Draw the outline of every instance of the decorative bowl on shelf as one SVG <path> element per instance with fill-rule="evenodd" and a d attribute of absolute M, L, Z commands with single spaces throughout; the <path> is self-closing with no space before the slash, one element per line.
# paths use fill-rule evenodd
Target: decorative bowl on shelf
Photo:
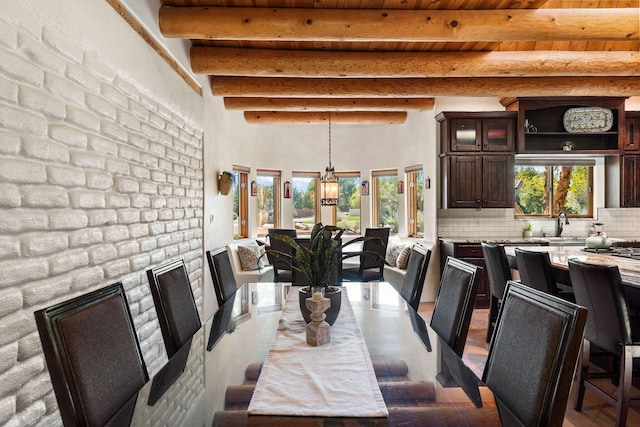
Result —
<path fill-rule="evenodd" d="M 613 125 L 613 114 L 611 110 L 598 107 L 580 107 L 568 109 L 564 114 L 563 119 L 563 124 L 566 131 L 572 133 L 603 132 L 609 131 Z"/>

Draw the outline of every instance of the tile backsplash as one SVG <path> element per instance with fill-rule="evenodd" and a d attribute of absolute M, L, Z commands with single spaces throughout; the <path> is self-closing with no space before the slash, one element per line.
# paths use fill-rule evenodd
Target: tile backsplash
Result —
<path fill-rule="evenodd" d="M 438 236 L 443 237 L 465 239 L 484 238 L 505 239 L 521 237 L 524 228 L 530 221 L 533 225 L 533 237 L 555 236 L 557 219 L 522 219 L 514 217 L 514 209 L 508 209 L 442 209 L 438 211 Z M 564 226 L 562 237 L 586 237 L 591 224 L 596 221 L 604 224 L 604 230 L 609 237 L 622 238 L 629 240 L 640 240 L 640 209 L 634 208 L 599 208 L 597 212 L 597 219 L 584 219 L 570 218 L 570 224 Z"/>

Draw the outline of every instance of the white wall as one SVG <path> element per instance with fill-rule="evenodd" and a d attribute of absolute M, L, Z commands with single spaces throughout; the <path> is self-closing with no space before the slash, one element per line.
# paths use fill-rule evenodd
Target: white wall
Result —
<path fill-rule="evenodd" d="M 228 207 L 216 202 L 210 177 L 203 176 L 203 148 L 213 125 L 203 114 L 216 111 L 215 103 L 193 91 L 104 0 L 61 0 L 54 2 L 4 1 L 0 10 L 0 272 L 0 425 L 62 425 L 32 312 L 122 280 L 149 373 L 153 374 L 165 363 L 166 355 L 145 270 L 178 258 L 185 261 L 200 314 L 204 320 L 211 292 L 210 281 L 203 279 L 203 192 L 212 200 L 208 213 Z M 163 421 L 176 424 L 194 402 L 191 394 L 166 396 L 161 404 L 168 410 Z M 204 387 L 202 358 L 189 367 L 176 389 Z M 212 144 L 214 155 L 223 151 Z"/>

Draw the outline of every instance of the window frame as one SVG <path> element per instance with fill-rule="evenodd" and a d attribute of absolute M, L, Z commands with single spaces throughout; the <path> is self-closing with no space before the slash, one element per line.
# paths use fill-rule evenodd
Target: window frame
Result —
<path fill-rule="evenodd" d="M 356 190 L 360 198 L 360 218 L 358 230 L 353 232 L 345 231 L 343 235 L 361 235 L 362 225 L 362 203 L 361 186 L 363 181 L 360 172 L 356 171 L 352 172 L 347 172 L 344 171 L 340 172 L 336 172 L 335 176 L 340 183 L 340 179 L 353 178 L 358 178 L 359 182 Z M 337 226 L 337 212 L 338 206 L 333 206 L 331 210 L 332 212 L 332 224 Z M 341 187 L 339 184 L 339 190 Z"/>
<path fill-rule="evenodd" d="M 583 214 L 567 214 L 568 217 L 575 218 L 594 218 L 594 207 L 595 201 L 594 186 L 597 163 L 592 159 L 548 159 L 525 158 L 516 160 L 514 167 L 514 178 L 517 172 L 516 168 L 529 166 L 534 167 L 546 167 L 547 181 L 549 187 L 547 190 L 549 199 L 547 202 L 550 207 L 548 213 L 537 214 L 523 213 L 518 213 L 517 202 L 515 196 L 516 189 L 514 184 L 514 214 L 515 218 L 556 218 L 559 212 L 554 212 L 553 197 L 554 191 L 553 172 L 554 168 L 560 168 L 564 166 L 583 166 L 587 167 L 587 212 Z"/>
<path fill-rule="evenodd" d="M 375 170 L 371 172 L 371 180 L 372 208 L 371 219 L 374 227 L 381 227 L 380 210 L 380 199 L 379 178 L 386 177 L 395 177 L 397 182 L 399 180 L 398 169 L 385 169 L 383 170 Z M 398 211 L 396 221 L 397 221 L 398 231 L 394 232 L 392 226 L 390 234 L 398 234 L 400 222 L 399 213 L 399 199 L 398 202 Z"/>
<path fill-rule="evenodd" d="M 321 215 L 320 200 L 320 179 L 321 175 L 320 172 L 296 171 L 292 171 L 291 178 L 292 182 L 292 187 L 296 187 L 293 184 L 294 178 L 308 178 L 315 179 L 315 189 L 314 201 L 315 219 L 314 223 L 316 224 L 320 222 Z M 293 214 L 294 209 L 292 205 L 291 218 L 295 228 L 295 218 Z M 292 204 L 293 202 L 293 193 L 292 194 Z M 292 192 L 296 191 L 292 188 Z M 306 234 L 302 232 L 298 234 Z M 311 230 L 309 230 L 310 235 Z"/>
<path fill-rule="evenodd" d="M 277 170 L 263 169 L 257 169 L 256 174 L 256 184 L 258 187 L 258 192 L 260 187 L 258 183 L 258 177 L 273 177 L 273 228 L 281 228 L 282 219 L 281 218 L 282 214 L 281 203 L 281 171 Z M 259 228 L 258 219 L 258 212 L 257 197 L 256 200 L 256 214 L 254 219 L 256 222 L 256 235 L 259 237 L 264 237 L 268 233 L 262 234 L 258 233 Z"/>
<path fill-rule="evenodd" d="M 405 168 L 405 172 L 407 185 L 407 221 L 408 237 L 423 237 L 424 235 L 424 191 L 425 187 L 424 182 L 424 172 L 423 167 L 420 165 Z M 419 209 L 423 215 L 423 225 L 422 236 L 418 235 L 418 213 Z M 418 188 L 422 187 L 422 206 L 419 206 L 418 201 Z M 422 178 L 419 178 L 418 174 L 422 174 Z"/>
<path fill-rule="evenodd" d="M 235 239 L 249 238 L 249 228 L 248 213 L 249 209 L 248 186 L 250 169 L 246 167 L 235 165 L 233 165 L 232 172 L 235 176 L 233 189 L 234 207 L 234 214 L 235 212 L 235 202 L 236 192 L 238 192 L 238 234 L 236 235 L 234 230 L 232 231 L 234 240 Z"/>

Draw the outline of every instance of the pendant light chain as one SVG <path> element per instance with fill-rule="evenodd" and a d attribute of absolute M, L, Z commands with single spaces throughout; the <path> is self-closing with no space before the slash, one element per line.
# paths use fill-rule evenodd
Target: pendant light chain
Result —
<path fill-rule="evenodd" d="M 333 167 L 332 166 L 331 159 L 331 146 L 332 142 L 331 123 L 331 114 L 329 111 L 329 168 Z"/>

